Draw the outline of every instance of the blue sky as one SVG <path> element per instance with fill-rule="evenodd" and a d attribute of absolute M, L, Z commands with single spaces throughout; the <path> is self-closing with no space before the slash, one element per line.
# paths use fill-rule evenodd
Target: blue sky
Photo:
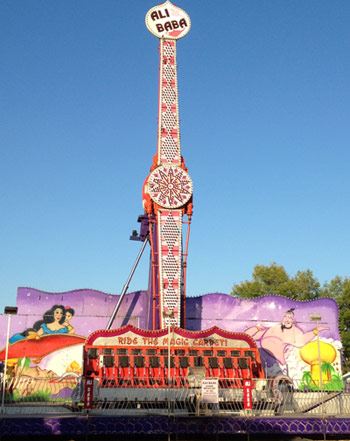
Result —
<path fill-rule="evenodd" d="M 191 33 L 178 42 L 178 65 L 182 150 L 194 183 L 194 212 L 188 265 L 188 293 L 193 296 L 209 292 L 230 292 L 232 285 L 249 278 L 255 264 L 280 263 L 291 274 L 308 267 L 322 283 L 336 275 L 349 276 L 350 244 L 350 176 L 349 172 L 350 154 L 350 2 L 346 0 L 230 0 L 179 0 L 176 4 L 188 12 L 192 21 Z M 142 213 L 141 188 L 156 149 L 158 66 L 158 41 L 145 28 L 144 15 L 157 2 L 134 0 L 2 0 L 0 7 L 1 64 L 0 69 L 1 98 L 0 107 L 0 306 L 15 304 L 17 286 L 30 286 L 54 292 L 82 288 L 92 288 L 111 293 L 119 293 L 141 244 L 128 241 L 131 230 L 138 227 L 137 216 Z M 148 254 L 143 260 L 129 289 L 147 288 Z"/>

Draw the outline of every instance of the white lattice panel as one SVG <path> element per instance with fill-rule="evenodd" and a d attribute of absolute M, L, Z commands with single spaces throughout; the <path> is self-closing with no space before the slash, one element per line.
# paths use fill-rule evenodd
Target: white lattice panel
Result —
<path fill-rule="evenodd" d="M 160 209 L 158 212 L 158 229 L 160 249 L 159 258 L 160 292 L 161 321 L 163 329 L 169 325 L 174 326 L 180 326 L 180 317 L 181 287 L 181 278 L 182 274 L 181 261 L 182 222 L 182 210 L 166 210 Z M 177 311 L 178 313 L 168 317 L 164 315 L 164 311 Z"/>
<path fill-rule="evenodd" d="M 153 326 L 163 328 L 169 326 L 180 326 L 181 298 L 183 286 L 182 261 L 182 218 L 185 212 L 190 217 L 192 213 L 192 181 L 188 173 L 181 155 L 177 80 L 176 41 L 184 36 L 189 32 L 191 24 L 190 18 L 186 12 L 169 1 L 152 8 L 147 12 L 145 21 L 148 29 L 152 34 L 159 38 L 160 46 L 159 93 L 158 124 L 158 137 L 156 161 L 153 161 L 151 171 L 144 185 L 144 206 L 147 213 L 156 219 L 157 231 L 157 236 L 155 240 L 151 230 L 152 264 Z"/>
<path fill-rule="evenodd" d="M 181 165 L 180 143 L 178 109 L 177 73 L 176 58 L 176 42 L 173 40 L 160 40 L 160 85 L 159 108 L 159 126 L 158 149 L 158 164 Z"/>

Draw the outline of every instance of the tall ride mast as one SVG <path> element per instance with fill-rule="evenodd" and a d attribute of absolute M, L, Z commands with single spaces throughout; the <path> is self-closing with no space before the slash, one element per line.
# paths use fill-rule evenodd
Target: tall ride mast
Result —
<path fill-rule="evenodd" d="M 182 229 L 184 214 L 188 217 L 188 228 L 191 220 L 192 210 L 192 182 L 181 154 L 177 78 L 176 49 L 176 40 L 186 35 L 190 28 L 190 19 L 186 12 L 173 5 L 170 0 L 149 10 L 146 16 L 146 25 L 149 31 L 160 39 L 160 64 L 159 87 L 158 132 L 157 152 L 154 157 L 150 172 L 143 187 L 143 205 L 149 220 L 149 238 L 151 246 L 151 281 L 150 285 L 152 298 L 152 329 L 184 325 L 185 313 L 185 278 L 188 238 L 185 242 L 185 250 L 183 250 Z"/>

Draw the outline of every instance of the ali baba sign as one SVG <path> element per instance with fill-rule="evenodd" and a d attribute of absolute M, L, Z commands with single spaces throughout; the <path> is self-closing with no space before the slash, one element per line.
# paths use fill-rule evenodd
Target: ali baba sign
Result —
<path fill-rule="evenodd" d="M 178 39 L 184 37 L 190 30 L 191 23 L 189 15 L 182 9 L 174 5 L 170 1 L 166 1 L 165 3 L 155 6 L 148 11 L 145 18 L 146 25 L 148 29 L 152 34 L 161 39 Z"/>

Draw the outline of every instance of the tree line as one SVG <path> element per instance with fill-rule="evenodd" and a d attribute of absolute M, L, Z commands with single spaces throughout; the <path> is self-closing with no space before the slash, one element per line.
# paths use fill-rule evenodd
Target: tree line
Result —
<path fill-rule="evenodd" d="M 290 276 L 283 266 L 273 263 L 270 265 L 256 265 L 253 271 L 251 280 L 245 281 L 234 285 L 231 292 L 231 295 L 242 298 L 255 298 L 264 295 L 271 294 L 275 294 L 287 297 L 294 300 L 313 300 L 326 297 L 334 299 L 337 303 L 339 308 L 339 329 L 342 341 L 344 354 L 343 365 L 343 373 L 347 372 L 350 368 L 350 278 L 346 277 L 335 276 L 332 280 L 321 285 L 311 270 L 298 271 L 294 276 Z"/>

